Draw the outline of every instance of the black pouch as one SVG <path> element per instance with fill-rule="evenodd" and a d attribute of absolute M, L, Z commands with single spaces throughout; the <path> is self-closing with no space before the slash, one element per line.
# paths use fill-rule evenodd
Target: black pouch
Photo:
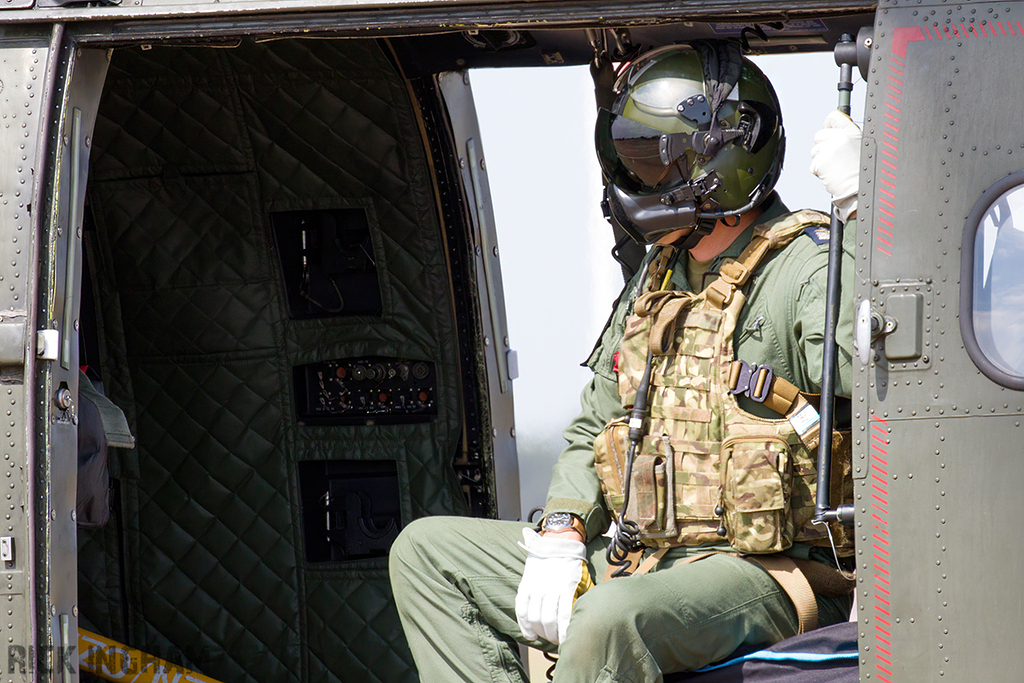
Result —
<path fill-rule="evenodd" d="M 109 520 L 110 512 L 109 496 L 110 482 L 108 460 L 108 447 L 134 448 L 134 441 L 123 413 L 117 406 L 97 390 L 83 372 L 79 378 L 78 433 L 78 460 L 76 516 L 78 526 L 88 528 L 102 527 Z"/>

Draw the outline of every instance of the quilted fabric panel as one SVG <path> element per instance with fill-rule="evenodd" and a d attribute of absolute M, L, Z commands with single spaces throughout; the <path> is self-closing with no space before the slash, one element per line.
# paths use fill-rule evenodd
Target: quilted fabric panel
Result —
<path fill-rule="evenodd" d="M 276 274 L 270 265 L 267 245 L 252 174 L 217 176 L 96 182 L 92 197 L 104 226 L 130 347 L 135 355 L 215 353 L 275 347 L 271 323 L 282 316 L 273 294 Z"/>
<path fill-rule="evenodd" d="M 412 658 L 402 636 L 400 624 L 392 617 L 392 594 L 386 572 L 367 572 L 357 578 L 339 578 L 328 573 L 321 578 L 311 571 L 309 579 L 308 601 L 318 608 L 309 612 L 309 680 L 321 681 L 345 677 L 340 673 L 365 665 L 369 668 L 365 683 L 388 683 L 401 680 L 412 666 Z"/>
<path fill-rule="evenodd" d="M 403 520 L 464 510 L 463 499 L 450 463 L 459 447 L 459 380 L 444 251 L 425 154 L 405 87 L 374 42 L 311 40 L 246 43 L 236 49 L 159 48 L 116 52 L 100 116 L 90 195 L 96 216 L 106 374 L 138 437 L 137 458 L 125 463 L 127 604 L 133 645 L 174 652 L 224 681 L 414 681 L 415 677 L 387 585 L 383 560 L 324 566 L 304 564 L 295 463 L 310 459 L 393 460 L 397 463 Z M 267 218 L 270 211 L 362 205 L 368 212 L 383 301 L 382 317 L 288 321 Z M 439 412 L 433 422 L 384 428 L 308 427 L 295 423 L 290 369 L 298 363 L 363 354 L 432 360 L 437 370 Z"/>
<path fill-rule="evenodd" d="M 220 60 L 217 50 L 177 50 L 173 61 L 166 60 L 167 51 L 160 49 L 146 51 L 129 47 L 130 59 L 113 59 L 102 104 L 104 112 L 95 125 L 91 171 L 93 180 L 133 177 L 241 172 L 250 169 L 247 139 L 236 115 L 238 106 L 237 89 L 225 78 L 194 79 L 184 74 L 209 72 Z"/>
<path fill-rule="evenodd" d="M 141 481 L 139 507 L 139 566 L 141 608 L 152 630 L 183 650 L 224 652 L 203 672 L 221 680 L 290 680 L 298 677 L 295 666 L 299 635 L 296 564 L 292 507 L 288 488 L 281 485 L 294 475 L 280 448 L 280 380 L 272 358 L 250 361 L 132 364 L 132 377 L 139 409 L 137 436 Z"/>
<path fill-rule="evenodd" d="M 99 633 L 107 634 L 116 640 L 125 638 L 122 614 L 122 591 L 118 529 L 120 525 L 114 510 L 107 526 L 95 529 L 78 528 L 78 567 L 79 623 L 81 627 Z"/>

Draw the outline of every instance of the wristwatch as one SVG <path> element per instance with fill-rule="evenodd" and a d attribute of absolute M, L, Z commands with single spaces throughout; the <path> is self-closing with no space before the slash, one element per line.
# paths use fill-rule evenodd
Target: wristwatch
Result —
<path fill-rule="evenodd" d="M 585 540 L 587 536 L 583 522 L 579 517 L 571 513 L 561 512 L 548 514 L 541 522 L 541 531 L 556 532 L 562 531 L 568 529 L 575 529 L 581 536 Z"/>

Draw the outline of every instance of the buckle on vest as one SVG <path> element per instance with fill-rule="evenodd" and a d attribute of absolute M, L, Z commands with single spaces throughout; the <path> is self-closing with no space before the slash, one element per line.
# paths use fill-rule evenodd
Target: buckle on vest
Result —
<path fill-rule="evenodd" d="M 739 394 L 746 395 L 755 402 L 763 403 L 769 395 L 774 374 L 772 366 L 766 365 L 754 366 L 741 359 L 733 362 L 730 369 L 729 386 L 729 393 L 735 395 Z"/>
<path fill-rule="evenodd" d="M 744 283 L 750 274 L 750 269 L 745 265 L 733 259 L 726 259 L 720 267 L 720 276 L 728 283 L 732 285 L 738 285 Z"/>

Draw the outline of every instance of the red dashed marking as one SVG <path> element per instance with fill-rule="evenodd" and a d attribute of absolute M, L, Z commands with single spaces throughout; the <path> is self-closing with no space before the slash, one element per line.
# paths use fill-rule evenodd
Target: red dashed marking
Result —
<path fill-rule="evenodd" d="M 886 420 L 872 415 L 869 421 L 871 438 L 870 461 L 871 478 L 877 482 L 870 484 L 873 490 L 872 497 L 878 503 L 871 506 L 881 514 L 872 513 L 874 531 L 872 535 L 872 578 L 869 597 L 873 609 L 871 618 L 875 643 L 874 666 L 877 680 L 890 682 L 885 676 L 892 676 L 893 662 L 895 658 L 889 650 L 878 647 L 877 642 L 891 648 L 891 634 L 885 627 L 892 627 L 887 618 L 891 618 L 891 595 L 888 565 L 888 505 L 889 487 L 888 470 L 887 454 L 878 444 L 890 445 L 891 433 Z"/>

